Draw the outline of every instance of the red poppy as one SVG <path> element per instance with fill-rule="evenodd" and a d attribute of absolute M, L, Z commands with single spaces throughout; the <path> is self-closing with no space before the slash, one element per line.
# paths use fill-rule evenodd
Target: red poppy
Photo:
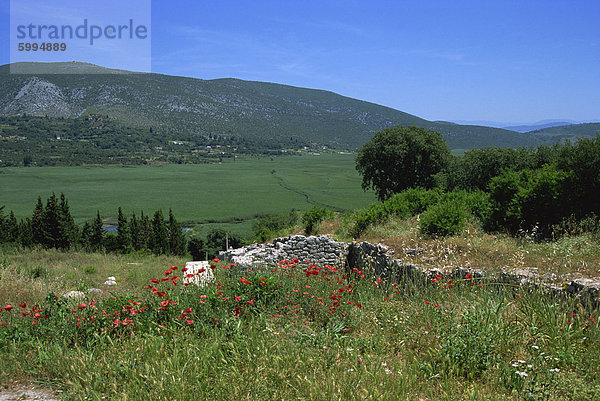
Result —
<path fill-rule="evenodd" d="M 464 278 L 467 279 L 469 279 L 473 277 L 474 276 L 470 273 L 467 273 Z"/>
<path fill-rule="evenodd" d="M 19 303 L 19 306 L 22 308 L 26 308 L 26 303 L 22 302 L 23 303 Z"/>
<path fill-rule="evenodd" d="M 9 304 L 5 306 L 4 309 L 5 311 L 10 312 L 13 308 L 13 306 Z"/>

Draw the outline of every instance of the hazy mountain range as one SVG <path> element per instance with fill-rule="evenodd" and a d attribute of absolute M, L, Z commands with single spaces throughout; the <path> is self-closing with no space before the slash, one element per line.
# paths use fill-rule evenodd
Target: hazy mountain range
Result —
<path fill-rule="evenodd" d="M 600 133 L 600 124 L 571 125 L 570 121 L 550 121 L 527 127 L 519 126 L 504 128 L 426 120 L 398 110 L 343 96 L 328 91 L 296 87 L 272 83 L 227 79 L 206 80 L 150 73 L 130 73 L 77 62 L 64 63 L 22 63 L 11 65 L 26 73 L 10 74 L 10 65 L 0 66 L 0 116 L 10 116 L 23 114 L 54 117 L 76 117 L 88 113 L 105 114 L 128 126 L 153 128 L 152 132 L 167 132 L 171 134 L 236 136 L 261 141 L 274 141 L 294 139 L 321 144 L 340 149 L 356 149 L 383 128 L 400 125 L 416 125 L 440 132 L 452 149 L 466 149 L 490 146 L 506 147 L 533 146 L 551 143 L 561 139 L 591 136 Z"/>

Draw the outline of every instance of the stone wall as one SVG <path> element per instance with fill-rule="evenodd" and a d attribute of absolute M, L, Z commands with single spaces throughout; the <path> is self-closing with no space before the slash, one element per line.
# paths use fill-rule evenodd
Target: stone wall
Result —
<path fill-rule="evenodd" d="M 469 274 L 474 278 L 489 285 L 509 285 L 533 288 L 555 296 L 576 296 L 592 308 L 600 307 L 600 281 L 591 279 L 576 279 L 560 285 L 553 284 L 546 276 L 539 275 L 531 269 L 512 270 L 504 269 L 499 273 L 490 273 L 483 270 L 461 267 L 443 271 L 436 269 L 424 269 L 411 263 L 397 259 L 392 251 L 380 244 L 373 244 L 366 242 L 354 242 L 350 243 L 338 242 L 324 235 L 307 237 L 299 235 L 274 239 L 273 243 L 256 244 L 219 253 L 219 258 L 230 261 L 242 268 L 276 265 L 278 261 L 297 259 L 302 262 L 307 261 L 323 266 L 327 264 L 336 267 L 345 269 L 346 273 L 351 274 L 355 268 L 362 271 L 368 277 L 373 279 L 377 277 L 392 281 L 401 282 L 408 280 L 425 284 L 438 275 L 442 275 L 442 280 L 463 279 Z M 406 250 L 407 255 L 417 250 Z"/>
<path fill-rule="evenodd" d="M 307 261 L 323 266 L 327 264 L 333 266 L 339 267 L 344 265 L 346 258 L 347 243 L 337 242 L 326 236 L 313 236 L 307 237 L 299 235 L 277 238 L 272 243 L 256 244 L 219 253 L 219 259 L 228 260 L 243 268 L 247 268 L 255 266 L 276 265 L 278 261 L 297 259 L 302 262 Z"/>

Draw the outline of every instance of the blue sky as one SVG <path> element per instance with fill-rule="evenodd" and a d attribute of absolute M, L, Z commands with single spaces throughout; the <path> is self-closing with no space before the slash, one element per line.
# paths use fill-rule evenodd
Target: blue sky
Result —
<path fill-rule="evenodd" d="M 600 119 L 600 3 L 596 0 L 569 1 L 543 0 L 484 0 L 308 1 L 225 0 L 165 1 L 154 0 L 152 4 L 152 72 L 206 79 L 232 77 L 323 89 L 388 106 L 431 120 L 486 120 L 516 123 L 560 118 L 583 121 Z M 0 64 L 9 63 L 9 0 L 0 0 Z"/>

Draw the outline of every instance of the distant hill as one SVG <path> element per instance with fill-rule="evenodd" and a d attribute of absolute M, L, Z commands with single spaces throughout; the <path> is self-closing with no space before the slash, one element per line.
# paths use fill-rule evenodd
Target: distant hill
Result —
<path fill-rule="evenodd" d="M 576 124 L 546 128 L 529 132 L 531 134 L 539 138 L 545 138 L 554 141 L 566 139 L 575 140 L 588 137 L 592 137 L 600 135 L 600 123 L 586 123 L 582 124 Z"/>
<path fill-rule="evenodd" d="M 107 115 L 122 125 L 148 129 L 185 140 L 199 137 L 244 138 L 244 140 L 291 146 L 314 143 L 340 149 L 356 149 L 371 138 L 374 133 L 386 127 L 402 125 L 415 125 L 440 132 L 452 149 L 466 149 L 490 146 L 506 147 L 535 146 L 554 140 L 553 136 L 526 134 L 508 130 L 474 125 L 462 125 L 444 122 L 432 122 L 398 110 L 343 96 L 328 91 L 302 88 L 272 83 L 225 79 L 206 80 L 149 73 L 128 73 L 84 63 L 20 63 L 12 67 L 34 74 L 10 74 L 10 65 L 0 66 L 0 116 L 30 115 L 56 117 L 75 117 L 88 114 Z M 40 74 L 40 67 L 49 68 L 52 74 Z"/>
<path fill-rule="evenodd" d="M 571 125 L 576 123 L 569 121 L 557 121 L 553 121 L 543 122 L 539 122 L 534 124 L 528 125 L 523 125 L 509 126 L 504 127 L 502 128 L 522 133 L 535 131 L 558 126 L 566 126 Z"/>

